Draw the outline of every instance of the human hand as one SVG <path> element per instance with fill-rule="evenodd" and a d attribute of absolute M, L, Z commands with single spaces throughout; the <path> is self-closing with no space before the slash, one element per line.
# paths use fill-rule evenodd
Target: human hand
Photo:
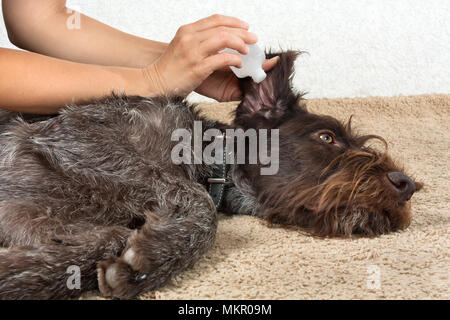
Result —
<path fill-rule="evenodd" d="M 242 93 L 239 87 L 239 80 L 231 70 L 228 66 L 223 69 L 216 71 L 207 78 L 195 91 L 198 93 L 214 99 L 220 102 L 227 101 L 236 101 L 242 99 Z M 273 68 L 277 64 L 279 60 L 279 56 L 277 56 L 270 59 L 266 59 L 262 66 L 263 70 L 267 72 Z"/>
<path fill-rule="evenodd" d="M 212 97 L 218 96 L 221 91 L 211 90 L 212 86 L 219 83 L 223 88 L 222 92 L 229 96 L 231 91 L 235 92 L 232 83 L 238 80 L 228 71 L 218 71 L 233 66 L 240 68 L 242 63 L 241 58 L 238 54 L 227 52 L 218 52 L 226 48 L 234 49 L 242 54 L 247 54 L 249 50 L 246 44 L 253 44 L 257 42 L 257 36 L 247 31 L 249 25 L 236 18 L 219 15 L 214 15 L 179 28 L 175 36 L 162 56 L 154 63 L 143 69 L 144 74 L 150 85 L 149 92 L 167 94 L 186 95 L 197 88 L 210 76 L 216 71 L 219 72 L 203 85 L 204 90 L 199 90 Z"/>

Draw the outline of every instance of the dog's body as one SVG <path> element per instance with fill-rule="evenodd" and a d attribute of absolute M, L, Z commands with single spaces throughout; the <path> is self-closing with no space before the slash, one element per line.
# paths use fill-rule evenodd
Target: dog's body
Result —
<path fill-rule="evenodd" d="M 204 119 L 190 105 L 178 98 L 111 97 L 82 106 L 67 107 L 56 117 L 40 117 L 17 121 L 8 113 L 0 114 L 0 245 L 12 247 L 7 253 L 0 253 L 0 299 L 32 298 L 68 298 L 98 287 L 105 296 L 132 298 L 143 292 L 157 289 L 175 275 L 189 267 L 212 246 L 217 226 L 216 209 L 207 191 L 208 179 L 213 173 L 214 165 L 196 164 L 173 164 L 170 152 L 178 142 L 170 140 L 174 129 L 185 128 L 192 133 L 194 121 L 202 121 L 203 129 L 252 128 L 276 128 L 280 130 L 280 171 L 274 176 L 259 175 L 260 164 L 232 165 L 226 176 L 232 183 L 226 187 L 223 205 L 225 211 L 253 215 L 286 225 L 296 225 L 315 234 L 324 236 L 349 235 L 356 233 L 375 235 L 405 228 L 409 225 L 410 214 L 407 202 L 416 188 L 411 179 L 400 173 L 388 156 L 364 147 L 364 143 L 373 136 L 355 136 L 350 129 L 331 117 L 314 115 L 298 104 L 301 96 L 291 91 L 290 82 L 295 52 L 281 54 L 281 61 L 260 86 L 246 81 L 243 86 L 245 96 L 236 112 L 236 118 L 232 125 Z M 81 271 L 81 289 L 69 286 L 70 269 Z"/>

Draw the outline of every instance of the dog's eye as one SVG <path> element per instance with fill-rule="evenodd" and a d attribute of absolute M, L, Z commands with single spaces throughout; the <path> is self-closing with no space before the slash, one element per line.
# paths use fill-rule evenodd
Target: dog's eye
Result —
<path fill-rule="evenodd" d="M 320 139 L 328 144 L 330 144 L 334 142 L 334 140 L 332 136 L 330 134 L 326 133 L 323 133 L 319 135 Z"/>

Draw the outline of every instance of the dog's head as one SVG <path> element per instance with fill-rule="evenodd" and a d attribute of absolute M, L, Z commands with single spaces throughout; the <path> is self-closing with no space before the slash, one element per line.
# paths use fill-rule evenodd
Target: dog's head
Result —
<path fill-rule="evenodd" d="M 399 168 L 385 152 L 376 150 L 367 146 L 368 140 L 377 139 L 387 145 L 383 138 L 372 135 L 359 136 L 353 132 L 349 121 L 344 124 L 332 117 L 314 114 L 307 111 L 302 101 L 301 95 L 293 91 L 291 83 L 294 61 L 299 53 L 290 51 L 280 54 L 279 64 L 268 73 L 267 77 L 260 85 L 246 79 L 241 83 L 244 94 L 244 98 L 236 110 L 235 127 L 246 129 L 279 129 L 279 171 L 274 175 L 260 175 L 261 165 L 241 165 L 236 168 L 240 177 L 250 183 L 259 204 L 257 215 L 262 216 L 275 223 L 298 226 L 314 234 L 326 236 L 361 234 L 373 236 L 405 228 L 410 224 L 410 206 L 408 202 L 415 191 L 421 188 L 420 183 L 416 183 Z"/>

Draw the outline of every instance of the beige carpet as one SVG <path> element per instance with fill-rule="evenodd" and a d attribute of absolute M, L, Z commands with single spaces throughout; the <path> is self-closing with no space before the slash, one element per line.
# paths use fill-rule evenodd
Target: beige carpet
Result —
<path fill-rule="evenodd" d="M 450 194 L 450 95 L 427 95 L 421 96 L 386 98 L 312 100 L 308 102 L 310 110 L 331 115 L 346 121 L 350 115 L 354 115 L 354 125 L 360 132 L 378 134 L 386 138 L 392 155 L 403 162 L 408 173 L 425 183 L 425 188 L 412 198 L 413 221 L 408 230 L 371 239 L 318 239 L 292 231 L 276 228 L 268 228 L 262 220 L 246 216 L 221 217 L 215 247 L 191 269 L 178 276 L 172 283 L 153 294 L 142 295 L 143 299 L 401 299 L 450 299 L 450 239 L 449 234 Z M 212 118 L 229 119 L 229 111 L 233 109 L 233 104 L 210 104 L 202 107 Z M 97 293 L 90 293 L 83 298 L 98 299 Z"/>

